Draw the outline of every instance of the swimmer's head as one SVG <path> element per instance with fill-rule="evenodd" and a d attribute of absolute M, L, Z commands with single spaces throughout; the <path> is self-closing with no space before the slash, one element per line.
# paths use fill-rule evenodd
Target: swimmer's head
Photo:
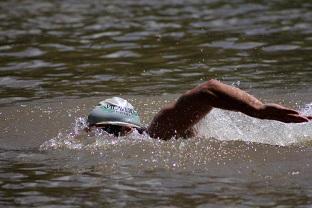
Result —
<path fill-rule="evenodd" d="M 120 135 L 124 135 L 125 133 L 130 132 L 130 130 L 134 128 L 138 129 L 142 129 L 140 120 L 139 116 L 137 112 L 131 104 L 126 100 L 122 98 L 118 97 L 113 97 L 100 102 L 99 104 L 93 108 L 88 116 L 87 122 L 91 128 L 93 126 L 101 128 L 111 134 L 113 134 L 116 136 Z"/>

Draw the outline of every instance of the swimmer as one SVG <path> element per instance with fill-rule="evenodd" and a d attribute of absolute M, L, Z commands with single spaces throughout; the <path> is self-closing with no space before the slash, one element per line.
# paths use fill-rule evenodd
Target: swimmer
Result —
<path fill-rule="evenodd" d="M 237 88 L 224 84 L 216 80 L 210 80 L 186 92 L 182 95 L 174 102 L 164 107 L 156 114 L 147 128 L 142 127 L 138 113 L 129 102 L 119 97 L 115 97 L 101 101 L 98 105 L 93 108 L 88 117 L 87 121 L 89 126 L 88 130 L 91 130 L 93 127 L 102 129 L 110 134 L 117 136 L 124 136 L 135 130 L 141 133 L 145 132 L 153 138 L 168 140 L 174 137 L 176 138 L 183 137 L 185 138 L 195 136 L 197 132 L 192 128 L 214 108 L 217 108 L 244 113 L 249 116 L 260 119 L 276 120 L 286 123 L 298 123 L 312 121 L 312 116 L 301 115 L 298 111 L 276 104 L 265 104 L 246 92 Z"/>

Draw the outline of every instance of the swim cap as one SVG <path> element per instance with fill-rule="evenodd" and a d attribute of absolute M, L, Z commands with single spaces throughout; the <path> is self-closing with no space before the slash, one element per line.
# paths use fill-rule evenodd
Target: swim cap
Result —
<path fill-rule="evenodd" d="M 114 97 L 101 101 L 98 105 L 94 107 L 88 116 L 87 122 L 91 125 L 100 124 L 108 124 L 126 126 L 130 126 L 134 127 L 141 128 L 141 124 L 139 116 L 137 112 L 138 111 L 135 111 L 133 106 L 126 100 L 122 98 L 118 97 Z"/>

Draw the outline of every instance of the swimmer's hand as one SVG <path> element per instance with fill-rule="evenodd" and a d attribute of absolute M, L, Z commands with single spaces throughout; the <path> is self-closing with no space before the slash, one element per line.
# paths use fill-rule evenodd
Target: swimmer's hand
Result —
<path fill-rule="evenodd" d="M 298 111 L 276 104 L 265 104 L 260 108 L 259 113 L 259 118 L 265 119 L 274 120 L 280 121 L 286 123 L 298 123 L 307 122 L 311 120 L 312 120 L 312 116 L 307 116 L 301 115 Z"/>

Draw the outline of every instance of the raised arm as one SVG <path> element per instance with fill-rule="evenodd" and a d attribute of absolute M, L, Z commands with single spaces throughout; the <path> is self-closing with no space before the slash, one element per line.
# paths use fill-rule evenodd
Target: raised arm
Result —
<path fill-rule="evenodd" d="M 213 107 L 228 110 L 241 112 L 245 114 L 256 118 L 263 119 L 277 120 L 283 122 L 292 123 L 308 122 L 312 117 L 310 116 L 305 116 L 301 115 L 296 111 L 277 104 L 264 104 L 253 96 L 239 89 L 222 83 L 216 80 L 210 80 L 181 95 L 177 101 L 165 107 L 158 112 L 152 121 L 148 129 L 149 134 L 154 138 L 169 139 L 173 137 L 173 136 L 182 137 L 188 136 L 191 131 L 193 126 L 201 120 L 206 114 L 210 112 Z"/>

